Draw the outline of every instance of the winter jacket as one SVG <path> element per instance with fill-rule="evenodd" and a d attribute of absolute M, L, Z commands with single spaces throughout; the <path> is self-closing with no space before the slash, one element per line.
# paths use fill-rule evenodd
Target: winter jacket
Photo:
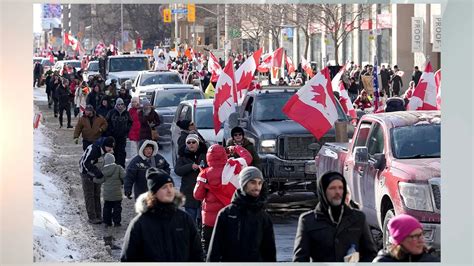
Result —
<path fill-rule="evenodd" d="M 428 252 L 429 251 L 421 253 L 423 254 L 417 255 L 409 255 L 404 258 L 405 259 L 399 260 L 398 260 L 391 255 L 387 250 L 381 249 L 383 250 L 380 250 L 373 262 L 440 262 L 440 258 L 433 255 Z"/>
<path fill-rule="evenodd" d="M 125 175 L 125 171 L 121 166 L 114 163 L 109 164 L 105 164 L 102 170 L 103 176 L 102 178 L 94 178 L 93 181 L 95 183 L 99 183 L 99 184 L 103 183 L 102 188 L 102 193 L 104 201 L 119 201 L 123 199 L 122 190 L 122 186 Z"/>
<path fill-rule="evenodd" d="M 125 106 L 128 106 L 130 104 L 132 96 L 131 98 L 131 96 L 127 91 L 125 94 L 121 94 L 119 91 L 119 94 L 117 96 L 118 98 L 122 98 L 122 99 L 124 102 Z"/>
<path fill-rule="evenodd" d="M 153 108 L 151 108 L 151 110 L 149 114 L 148 115 L 144 115 L 143 110 L 138 112 L 138 116 L 140 123 L 140 127 L 139 136 L 140 140 L 146 140 L 144 139 L 151 140 L 152 138 L 151 133 L 151 129 L 157 129 L 157 126 L 159 126 L 161 122 L 160 121 L 159 115 L 157 114 Z M 154 124 L 153 127 L 150 127 L 150 124 Z"/>
<path fill-rule="evenodd" d="M 130 129 L 128 137 L 131 141 L 138 141 L 140 140 L 139 136 L 140 132 L 140 123 L 138 115 L 138 109 L 133 107 L 129 109 L 129 113 L 131 117 L 133 122 L 132 123 L 131 129 Z"/>
<path fill-rule="evenodd" d="M 252 156 L 252 162 L 250 165 L 254 166 L 260 169 L 261 171 L 261 162 L 257 152 L 256 151 L 254 144 L 251 142 L 245 137 L 243 138 L 243 142 L 241 146 L 248 150 Z M 225 146 L 235 146 L 236 144 L 235 142 L 232 138 L 227 141 L 227 145 Z"/>
<path fill-rule="evenodd" d="M 360 262 L 371 262 L 377 253 L 372 236 L 366 221 L 365 215 L 361 211 L 353 209 L 344 204 L 341 206 L 342 218 L 338 225 L 332 222 L 329 215 L 329 209 L 330 207 L 320 178 L 317 191 L 319 202 L 314 210 L 303 213 L 299 218 L 295 240 L 293 262 L 309 262 L 310 260 L 314 262 L 343 262 L 346 255 L 353 243 L 360 256 Z M 344 190 L 342 200 L 346 197 L 347 189 L 346 181 L 342 180 Z M 337 214 L 335 219 L 337 221 Z"/>
<path fill-rule="evenodd" d="M 56 97 L 58 100 L 59 106 L 65 107 L 65 106 L 69 105 L 70 101 L 70 96 L 71 94 L 69 88 L 65 88 L 63 85 L 59 85 L 56 90 L 55 93 L 56 93 Z"/>
<path fill-rule="evenodd" d="M 101 107 L 101 101 L 104 94 L 100 92 L 98 93 L 93 90 L 87 95 L 86 102 L 86 104 L 89 104 L 93 106 L 96 111 L 100 105 Z M 103 116 L 105 117 L 104 114 Z"/>
<path fill-rule="evenodd" d="M 264 209 L 264 205 L 266 201 L 266 196 L 262 194 L 259 198 L 243 195 L 239 188 L 233 196 L 232 203 L 219 212 L 210 244 L 207 260 L 209 262 L 276 262 L 276 250 L 273 226 L 270 216 Z"/>
<path fill-rule="evenodd" d="M 199 175 L 193 193 L 195 200 L 202 200 L 202 216 L 203 224 L 212 227 L 214 226 L 217 215 L 219 211 L 230 203 L 236 188 L 231 184 L 222 185 L 222 173 L 225 166 L 228 161 L 238 161 L 232 158 L 227 159 L 227 155 L 224 147 L 214 144 L 209 149 L 206 155 L 208 167 L 202 170 Z M 234 151 L 237 155 L 245 160 L 247 164 L 250 164 L 252 160 L 251 154 L 244 148 L 240 146 L 236 146 Z"/>
<path fill-rule="evenodd" d="M 80 108 L 82 106 L 84 109 L 86 106 L 86 101 L 88 93 L 84 93 L 83 88 L 81 88 L 80 86 L 77 90 L 76 88 L 74 100 L 75 106 L 76 108 Z M 88 88 L 84 88 L 87 91 L 88 91 Z"/>
<path fill-rule="evenodd" d="M 131 192 L 133 186 L 133 191 L 135 199 L 137 199 L 139 195 L 147 191 L 146 170 L 151 167 L 155 167 L 163 170 L 170 174 L 170 168 L 168 163 L 165 158 L 158 153 L 158 146 L 156 142 L 149 140 L 145 140 L 141 146 L 139 150 L 138 155 L 132 159 L 127 167 L 126 174 L 124 182 L 124 191 L 126 195 Z M 146 157 L 143 152 L 146 145 L 151 144 L 154 146 L 153 151 L 151 158 Z"/>
<path fill-rule="evenodd" d="M 93 142 L 99 138 L 103 132 L 107 131 L 108 124 L 106 120 L 101 116 L 94 115 L 91 119 L 84 114 L 79 119 L 77 123 L 75 128 L 73 137 L 78 138 L 82 133 L 82 138 L 90 142 Z"/>
<path fill-rule="evenodd" d="M 86 174 L 92 177 L 102 178 L 103 176 L 101 169 L 103 165 L 103 161 L 98 159 L 102 159 L 102 157 L 105 153 L 104 149 L 98 144 L 95 143 L 88 146 L 84 152 L 79 162 L 80 171 L 82 174 Z"/>
<path fill-rule="evenodd" d="M 193 191 L 196 183 L 196 179 L 200 171 L 199 169 L 195 170 L 191 167 L 194 164 L 200 165 L 201 159 L 206 164 L 206 152 L 199 149 L 195 152 L 189 151 L 186 147 L 182 147 L 179 157 L 176 162 L 176 165 L 174 169 L 175 173 L 179 176 L 181 176 L 181 183 L 180 190 L 186 198 L 185 205 L 183 206 L 190 208 L 199 208 L 201 205 L 201 201 L 196 200 L 193 195 Z"/>
<path fill-rule="evenodd" d="M 415 84 L 415 88 L 417 86 L 420 79 L 422 75 L 422 72 L 418 70 L 416 71 L 414 71 L 412 75 L 412 82 L 413 80 Z"/>
<path fill-rule="evenodd" d="M 96 109 L 96 113 L 99 115 L 103 116 L 104 118 L 108 116 L 107 115 L 113 108 L 113 106 L 111 104 L 110 97 L 108 96 L 104 96 L 100 99 L 99 103 L 99 107 Z M 108 102 L 107 106 L 102 105 L 102 101 L 105 100 Z"/>
<path fill-rule="evenodd" d="M 121 139 L 127 138 L 129 132 L 133 122 L 131 116 L 127 110 L 120 112 L 115 107 L 107 114 L 106 118 L 108 125 L 107 136 L 113 136 L 116 140 Z"/>
<path fill-rule="evenodd" d="M 167 204 L 159 203 L 149 210 L 144 200 L 147 194 L 143 194 L 136 200 L 135 209 L 138 214 L 130 223 L 125 234 L 121 257 L 121 262 L 202 262 L 203 253 L 199 235 L 196 227 L 191 217 L 174 203 Z"/>
<path fill-rule="evenodd" d="M 403 87 L 403 83 L 401 77 L 398 75 L 394 74 L 392 77 L 391 81 L 392 85 L 392 89 L 394 93 L 399 93 L 402 87 Z"/>

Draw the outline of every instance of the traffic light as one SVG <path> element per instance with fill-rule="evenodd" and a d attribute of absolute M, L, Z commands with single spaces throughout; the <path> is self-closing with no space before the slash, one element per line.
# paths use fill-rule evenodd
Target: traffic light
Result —
<path fill-rule="evenodd" d="M 195 4 L 187 4 L 187 16 L 188 22 L 195 22 Z"/>
<path fill-rule="evenodd" d="M 163 9 L 163 19 L 165 23 L 171 23 L 172 19 L 171 18 L 171 9 L 167 8 L 168 9 Z"/>

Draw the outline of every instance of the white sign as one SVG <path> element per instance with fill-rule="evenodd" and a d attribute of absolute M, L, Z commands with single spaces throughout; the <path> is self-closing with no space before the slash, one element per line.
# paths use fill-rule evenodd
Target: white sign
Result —
<path fill-rule="evenodd" d="M 433 46 L 432 52 L 441 52 L 441 41 L 442 21 L 442 17 L 438 15 L 436 16 L 432 16 L 432 23 L 431 34 Z"/>
<path fill-rule="evenodd" d="M 423 18 L 419 17 L 412 17 L 412 53 L 419 52 L 423 52 Z"/>

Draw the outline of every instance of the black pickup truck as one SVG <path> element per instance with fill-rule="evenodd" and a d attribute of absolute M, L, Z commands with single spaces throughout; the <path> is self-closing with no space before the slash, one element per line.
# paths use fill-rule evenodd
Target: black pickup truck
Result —
<path fill-rule="evenodd" d="M 243 128 L 247 138 L 254 142 L 256 150 L 262 162 L 262 171 L 269 184 L 270 191 L 277 191 L 282 192 L 290 190 L 316 191 L 316 180 L 314 158 L 319 149 L 310 149 L 309 144 L 318 143 L 321 147 L 325 142 L 335 142 L 335 131 L 333 127 L 325 136 L 318 140 L 306 129 L 296 122 L 290 119 L 282 112 L 282 108 L 290 98 L 298 91 L 299 87 L 287 87 L 267 87 L 257 91 L 252 91 L 247 94 L 238 108 L 238 112 L 231 114 L 229 121 L 229 127 L 225 127 L 224 135 L 226 139 L 230 138 L 229 128 L 239 126 Z M 352 138 L 353 128 L 338 101 L 337 108 L 340 122 L 345 120 L 348 124 L 348 136 Z"/>

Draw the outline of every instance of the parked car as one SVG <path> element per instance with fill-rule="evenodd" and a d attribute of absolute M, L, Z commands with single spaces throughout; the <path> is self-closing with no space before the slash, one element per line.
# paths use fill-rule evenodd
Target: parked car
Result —
<path fill-rule="evenodd" d="M 87 66 L 86 69 L 83 74 L 83 78 L 86 82 L 88 80 L 89 76 L 94 76 L 99 74 L 99 64 L 97 60 L 95 61 L 90 61 Z"/>
<path fill-rule="evenodd" d="M 142 71 L 138 73 L 137 77 L 132 85 L 132 89 L 131 96 L 139 96 L 142 91 L 152 89 L 159 88 L 163 88 L 167 85 L 180 85 L 184 84 L 181 78 L 177 72 L 167 71 L 151 71 Z"/>
<path fill-rule="evenodd" d="M 64 65 L 68 65 L 75 68 L 77 72 L 78 71 L 81 70 L 81 61 L 77 60 L 63 60 L 61 61 L 57 61 L 54 66 L 53 69 L 53 71 L 61 71 L 62 68 L 63 70 Z"/>
<path fill-rule="evenodd" d="M 171 139 L 172 161 L 174 166 L 176 163 L 178 151 L 177 142 L 182 130 L 175 124 L 179 121 L 186 120 L 192 121 L 197 127 L 198 131 L 205 140 L 208 147 L 213 144 L 222 144 L 223 134 L 223 130 L 221 129 L 216 136 L 214 129 L 213 110 L 213 99 L 200 99 L 195 101 L 193 100 L 182 101 L 177 108 L 171 125 Z M 222 124 L 221 128 L 223 128 Z"/>
<path fill-rule="evenodd" d="M 115 79 L 117 82 L 117 88 L 120 88 L 120 85 L 127 80 L 134 82 L 139 72 L 142 71 L 149 70 L 150 68 L 148 57 L 147 55 L 137 54 L 132 55 L 123 55 L 109 56 L 107 61 L 106 70 L 107 76 L 106 84 L 110 84 L 111 80 Z"/>
<path fill-rule="evenodd" d="M 191 86 L 181 88 L 159 88 L 151 89 L 144 91 L 140 97 L 142 100 L 144 97 L 148 98 L 154 107 L 160 118 L 161 123 L 158 127 L 158 132 L 160 136 L 159 140 L 161 143 L 170 142 L 171 140 L 171 132 L 170 130 L 174 115 L 178 106 L 182 101 L 198 99 L 204 99 L 205 97 L 203 92 L 199 90 L 195 89 Z"/>
<path fill-rule="evenodd" d="M 255 143 L 256 150 L 261 160 L 262 170 L 265 178 L 269 183 L 269 190 L 282 192 L 289 190 L 304 189 L 316 192 L 316 178 L 314 168 L 314 157 L 318 150 L 308 147 L 315 142 L 321 145 L 326 142 L 335 141 L 335 131 L 333 127 L 325 136 L 318 140 L 305 128 L 285 115 L 281 110 L 287 101 L 297 92 L 298 88 L 292 87 L 274 87 L 265 87 L 261 90 L 249 92 L 244 99 L 238 111 L 230 116 L 228 126 L 223 127 L 225 139 L 230 138 L 230 129 L 236 126 L 244 128 L 245 136 Z M 349 123 L 349 119 L 345 114 L 340 104 L 336 101 L 339 120 L 348 122 L 348 137 L 352 136 L 353 128 Z"/>
<path fill-rule="evenodd" d="M 344 175 L 352 192 L 352 198 L 366 215 L 368 224 L 372 227 L 381 230 L 383 235 L 383 246 L 389 243 L 388 221 L 394 216 L 402 213 L 412 215 L 422 223 L 426 242 L 439 251 L 440 245 L 441 178 L 440 165 L 440 145 L 441 115 L 440 111 L 405 111 L 398 112 L 371 114 L 364 115 L 359 122 L 351 143 L 327 143 L 323 145 L 315 159 L 317 178 L 330 171 L 335 171 Z"/>

